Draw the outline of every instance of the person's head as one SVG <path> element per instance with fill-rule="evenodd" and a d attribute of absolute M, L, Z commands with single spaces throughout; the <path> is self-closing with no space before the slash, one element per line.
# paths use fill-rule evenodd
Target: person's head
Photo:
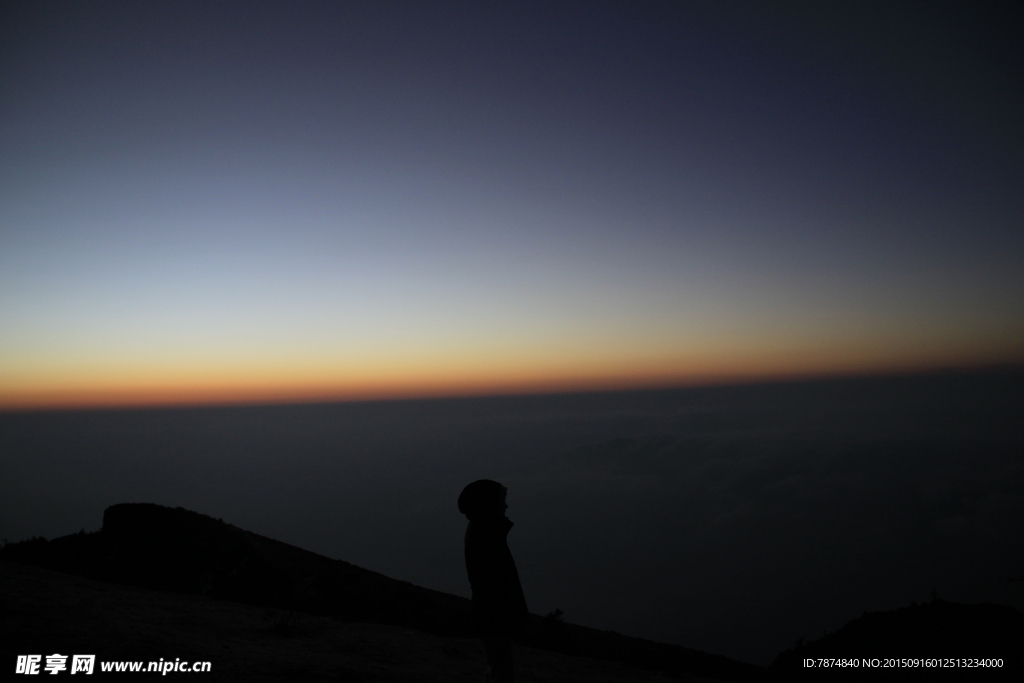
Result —
<path fill-rule="evenodd" d="M 458 505 L 459 511 L 471 520 L 487 517 L 499 517 L 503 516 L 507 507 L 505 501 L 507 490 L 502 484 L 492 480 L 483 479 L 472 482 L 465 487 L 458 498 Z"/>

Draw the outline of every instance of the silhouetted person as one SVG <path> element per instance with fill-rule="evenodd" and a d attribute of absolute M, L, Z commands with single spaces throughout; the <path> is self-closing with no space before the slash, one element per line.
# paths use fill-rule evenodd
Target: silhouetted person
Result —
<path fill-rule="evenodd" d="M 481 640 L 490 667 L 486 681 L 506 683 L 514 681 L 512 635 L 528 622 L 529 616 L 517 570 L 507 543 L 507 535 L 514 524 L 505 516 L 507 488 L 492 480 L 478 480 L 466 486 L 458 498 L 458 509 L 470 519 L 465 536 L 465 557 L 468 576 L 472 589 L 472 606 L 474 625 Z"/>

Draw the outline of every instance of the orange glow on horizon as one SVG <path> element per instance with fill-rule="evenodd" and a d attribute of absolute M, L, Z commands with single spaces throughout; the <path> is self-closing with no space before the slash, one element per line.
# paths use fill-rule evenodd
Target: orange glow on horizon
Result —
<path fill-rule="evenodd" d="M 559 369 L 547 364 L 524 364 L 499 371 L 469 364 L 461 369 L 453 364 L 439 364 L 431 371 L 398 363 L 392 372 L 344 372 L 337 367 L 317 372 L 312 368 L 280 368 L 258 374 L 239 367 L 223 370 L 116 373 L 100 377 L 93 373 L 81 373 L 75 381 L 33 381 L 27 377 L 17 384 L 0 388 L 0 411 L 231 405 L 360 401 L 648 389 L 885 374 L 902 374 L 1022 363 L 1020 358 L 960 356 L 897 358 L 865 353 L 838 361 L 831 355 L 803 350 L 741 358 L 709 355 L 689 362 L 647 362 L 621 363 L 618 370 L 593 362 L 581 362 L 569 369 Z"/>

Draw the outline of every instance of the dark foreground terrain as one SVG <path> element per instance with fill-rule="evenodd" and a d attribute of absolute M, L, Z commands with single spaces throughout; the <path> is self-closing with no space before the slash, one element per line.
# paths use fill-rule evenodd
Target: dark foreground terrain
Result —
<path fill-rule="evenodd" d="M 210 661 L 211 672 L 185 674 L 206 680 L 251 681 L 481 681 L 486 664 L 470 629 L 469 600 L 394 579 L 248 532 L 216 519 L 190 511 L 147 504 L 127 504 L 108 507 L 101 531 L 8 544 L 0 552 L 0 655 L 5 677 L 15 670 L 17 655 L 92 654 L 101 661 Z M 564 623 L 557 615 L 536 616 L 517 642 L 520 681 L 675 681 L 820 680 L 1021 680 L 1024 673 L 1024 613 L 1003 605 L 964 605 L 935 599 L 922 605 L 863 615 L 836 632 L 781 653 L 767 670 L 721 656 Z M 908 664 L 913 658 L 928 659 L 932 664 Z M 839 659 L 845 666 L 821 665 Z M 130 678 L 147 674 L 110 674 Z"/>
<path fill-rule="evenodd" d="M 21 564 L 0 562 L 0 616 L 2 680 L 22 678 L 12 675 L 18 654 L 95 654 L 98 661 L 143 661 L 174 660 L 211 662 L 210 673 L 168 673 L 164 680 L 244 681 L 436 682 L 481 682 L 486 663 L 475 639 L 439 636 L 395 625 L 342 622 L 331 618 L 257 607 L 219 599 L 107 583 Z M 587 680 L 597 683 L 692 681 L 713 680 L 699 677 L 667 676 L 632 666 L 519 646 L 517 650 L 520 680 L 556 683 Z M 158 674 L 119 673 L 105 676 L 122 680 L 158 678 Z"/>
<path fill-rule="evenodd" d="M 218 680 L 479 681 L 486 665 L 471 632 L 468 600 L 400 581 L 239 529 L 214 518 L 188 511 L 143 503 L 108 507 L 101 531 L 6 545 L 1 554 L 3 573 L 3 657 L 12 671 L 18 654 L 96 654 L 98 660 L 210 660 Z M 521 679 L 539 681 L 753 680 L 763 671 L 755 666 L 686 648 L 621 636 L 537 616 L 519 639 Z"/>

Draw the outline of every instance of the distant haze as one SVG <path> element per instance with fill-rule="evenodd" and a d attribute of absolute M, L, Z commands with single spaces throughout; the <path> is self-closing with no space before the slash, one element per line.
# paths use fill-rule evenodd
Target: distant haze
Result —
<path fill-rule="evenodd" d="M 0 19 L 0 408 L 348 399 L 644 387 L 1021 362 L 1024 358 L 1024 117 L 1019 6 L 1012 3 L 506 2 L 186 2 L 7 2 Z"/>

